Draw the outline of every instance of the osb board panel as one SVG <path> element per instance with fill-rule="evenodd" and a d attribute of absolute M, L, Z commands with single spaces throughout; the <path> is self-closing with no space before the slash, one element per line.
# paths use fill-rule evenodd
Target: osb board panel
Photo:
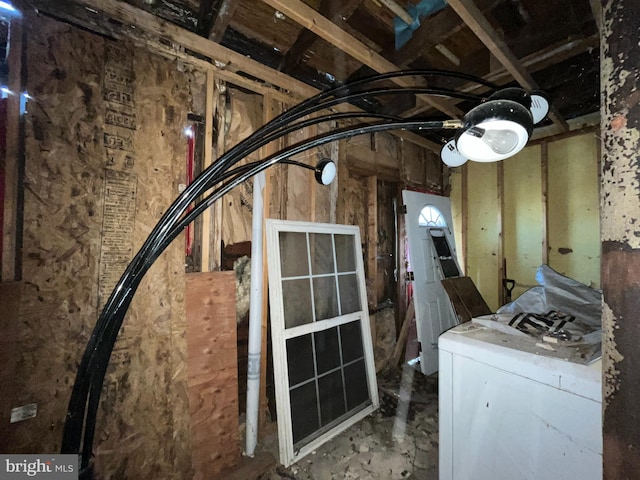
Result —
<path fill-rule="evenodd" d="M 5 282 L 0 284 L 0 327 L 0 366 L 0 391 L 4 393 L 0 397 L 0 420 L 3 433 L 0 437 L 0 452 L 12 452 L 11 440 L 20 424 L 10 424 L 12 408 L 31 403 L 28 398 L 20 399 L 24 402 L 19 402 L 17 396 L 18 392 L 14 389 L 18 361 L 20 357 L 22 331 L 18 313 L 21 300 L 22 282 Z"/>
<path fill-rule="evenodd" d="M 600 287 L 600 235 L 597 137 L 592 134 L 586 134 L 565 139 L 550 143 L 548 147 L 548 226 L 549 266 L 561 273 L 595 288 Z"/>
<path fill-rule="evenodd" d="M 187 274 L 186 291 L 188 385 L 192 441 L 192 460 L 196 479 L 213 478 L 238 464 L 240 457 L 238 406 L 236 300 L 235 273 L 231 271 Z"/>
<path fill-rule="evenodd" d="M 25 340 L 14 387 L 22 396 L 38 404 L 38 417 L 22 422 L 12 444 L 15 452 L 58 452 L 68 399 L 79 360 L 98 313 L 99 262 L 105 216 L 105 169 L 121 172 L 135 181 L 135 219 L 130 242 L 135 252 L 177 193 L 177 184 L 183 182 L 186 145 L 181 132 L 190 107 L 189 74 L 176 70 L 175 65 L 128 44 L 110 41 L 44 17 L 27 17 L 27 89 L 32 96 L 26 120 L 25 215 L 23 260 L 25 285 L 20 315 Z M 137 292 L 118 339 L 107 375 L 98 417 L 94 450 L 98 478 L 185 478 L 191 474 L 188 404 L 186 392 L 186 356 L 184 304 L 184 259 L 180 241 L 174 243 L 149 271 Z"/>
<path fill-rule="evenodd" d="M 217 147 L 220 152 L 227 151 L 236 144 L 250 135 L 263 124 L 263 115 L 262 96 L 249 93 L 227 85 L 228 99 L 226 103 L 226 125 L 227 133 L 224 137 L 224 148 Z M 237 243 L 251 239 L 251 232 L 253 197 L 253 180 L 251 179 L 239 185 L 221 199 L 223 203 L 222 216 L 222 239 L 227 245 Z M 261 159 L 259 151 L 242 160 L 238 165 Z"/>
<path fill-rule="evenodd" d="M 535 274 L 538 267 L 542 262 L 543 236 L 543 214 L 541 158 L 541 147 L 537 145 L 526 148 L 516 156 L 503 162 L 504 168 L 503 186 L 504 190 L 503 232 L 504 238 L 504 256 L 507 268 L 507 278 L 513 279 L 516 283 L 512 294 L 512 299 L 516 298 L 530 287 L 537 285 Z"/>
<path fill-rule="evenodd" d="M 494 311 L 499 307 L 498 292 L 498 272 L 501 261 L 498 257 L 499 237 L 499 205 L 497 191 L 497 163 L 487 163 L 469 162 L 467 166 L 469 178 L 468 202 L 469 208 L 467 234 L 467 264 L 469 269 L 467 275 L 472 278 L 489 307 Z"/>

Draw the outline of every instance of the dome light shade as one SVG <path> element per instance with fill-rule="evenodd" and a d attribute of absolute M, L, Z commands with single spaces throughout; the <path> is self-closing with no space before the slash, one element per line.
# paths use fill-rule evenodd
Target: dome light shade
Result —
<path fill-rule="evenodd" d="M 465 117 L 465 128 L 459 132 L 456 138 L 456 145 L 459 152 L 462 156 L 473 161 L 484 162 L 499 161 L 514 155 L 525 147 L 533 128 L 533 123 L 531 111 L 520 103 L 512 100 L 490 100 L 471 110 Z"/>
<path fill-rule="evenodd" d="M 543 120 L 547 115 L 549 111 L 550 107 L 547 95 L 541 92 L 531 92 L 531 106 L 530 110 L 532 114 L 533 122 L 535 124 L 537 124 Z"/>
<path fill-rule="evenodd" d="M 455 140 L 451 139 L 444 145 L 441 151 L 441 158 L 444 164 L 451 168 L 458 167 L 466 163 L 467 162 L 467 158 L 461 155 L 456 146 Z"/>
<path fill-rule="evenodd" d="M 334 162 L 328 159 L 324 159 L 319 162 L 315 169 L 315 177 L 317 182 L 322 185 L 329 185 L 334 179 L 336 175 L 337 171 L 336 166 Z"/>

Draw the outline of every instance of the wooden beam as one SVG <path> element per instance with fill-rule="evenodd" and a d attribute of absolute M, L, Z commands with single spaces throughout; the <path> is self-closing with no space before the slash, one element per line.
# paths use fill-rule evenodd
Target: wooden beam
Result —
<path fill-rule="evenodd" d="M 22 201 L 21 144 L 23 140 L 21 124 L 20 106 L 22 87 L 21 83 L 23 39 L 23 29 L 22 20 L 14 19 L 10 24 L 10 39 L 8 57 L 9 76 L 7 88 L 15 94 L 8 95 L 6 109 L 6 138 L 4 168 L 4 198 L 0 199 L 3 203 L 2 248 L 2 269 L 0 278 L 3 282 L 19 280 L 21 276 L 20 269 L 21 262 L 19 258 L 20 253 L 21 217 Z"/>
<path fill-rule="evenodd" d="M 497 215 L 498 217 L 497 222 L 499 230 L 498 235 L 497 255 L 499 260 L 498 285 L 497 284 L 499 306 L 505 305 L 505 293 L 503 285 L 503 279 L 506 278 L 506 260 L 504 257 L 504 212 L 505 206 L 504 183 L 504 162 L 497 162 L 497 198 L 498 208 Z"/>
<path fill-rule="evenodd" d="M 393 0 L 377 0 L 386 7 L 409 26 L 413 24 L 414 21 L 410 14 L 399 4 Z"/>
<path fill-rule="evenodd" d="M 302 98 L 307 98 L 314 95 L 318 90 L 300 81 L 225 47 L 177 26 L 154 15 L 127 3 L 116 0 L 76 0 L 78 3 L 105 14 L 115 20 L 127 26 L 133 26 L 157 36 L 161 39 L 184 47 L 210 59 L 221 69 L 247 73 L 268 83 L 292 92 Z M 29 0 L 37 7 L 55 13 L 53 2 L 45 0 Z"/>
<path fill-rule="evenodd" d="M 461 238 L 462 258 L 464 263 L 463 267 L 465 275 L 468 275 L 469 268 L 468 255 L 468 219 L 469 215 L 468 186 L 468 163 L 466 163 L 462 166 L 461 179 Z"/>
<path fill-rule="evenodd" d="M 391 72 L 401 70 L 401 68 L 383 57 L 351 35 L 336 25 L 300 0 L 262 0 L 266 3 L 338 48 L 375 71 L 381 73 Z M 463 116 L 463 112 L 448 101 L 438 99 L 425 95 L 416 95 L 416 97 L 452 117 L 457 118 Z M 407 78 L 395 78 L 394 83 L 401 86 L 409 86 L 416 84 Z"/>
<path fill-rule="evenodd" d="M 542 230 L 542 243 L 541 247 L 542 251 L 542 264 L 548 265 L 549 244 L 548 239 L 548 158 L 548 142 L 543 141 L 541 145 L 541 190 L 542 212 L 542 220 L 541 224 Z"/>
<path fill-rule="evenodd" d="M 121 28 L 122 34 L 130 36 L 138 40 L 142 39 L 148 44 L 148 40 L 144 36 L 145 31 L 165 41 L 176 44 L 210 59 L 216 65 L 219 75 L 235 74 L 233 78 L 239 78 L 238 72 L 244 72 L 255 78 L 259 78 L 268 84 L 278 87 L 287 92 L 294 98 L 298 100 L 308 98 L 318 93 L 319 90 L 283 73 L 262 64 L 241 54 L 170 23 L 140 9 L 126 3 L 115 0 L 74 0 L 78 3 L 98 12 L 102 12 L 112 19 L 126 26 L 132 26 L 136 28 Z M 439 152 L 441 146 L 434 143 L 415 133 L 406 131 L 394 131 L 392 133 L 420 146 Z M 47 12 L 55 14 L 55 3 L 48 0 L 27 0 L 30 4 Z M 350 106 L 342 106 L 340 110 L 355 110 Z M 86 25 L 90 30 L 92 25 Z"/>
<path fill-rule="evenodd" d="M 390 51 L 386 52 L 389 58 L 394 58 L 395 63 L 403 67 L 407 66 L 429 50 L 445 39 L 455 34 L 464 28 L 464 24 L 456 13 L 451 9 L 445 9 L 430 18 L 424 20 L 405 45 L 398 52 Z M 496 4 L 501 3 L 501 0 L 477 0 L 477 5 L 483 10 L 492 8 Z"/>
<path fill-rule="evenodd" d="M 529 73 L 522 65 L 520 61 L 510 49 L 502 37 L 493 27 L 481 11 L 476 5 L 473 0 L 450 0 L 448 3 L 468 26 L 520 85 L 529 90 L 536 90 L 540 88 Z M 548 116 L 560 127 L 565 130 L 569 129 L 566 122 L 555 108 L 552 106 Z"/>
<path fill-rule="evenodd" d="M 213 69 L 209 69 L 206 74 L 205 109 L 205 123 L 204 142 L 203 161 L 202 170 L 204 170 L 212 164 L 213 154 L 213 134 L 214 98 L 217 102 L 217 96 L 220 93 L 215 90 Z M 213 237 L 212 213 L 213 207 L 209 207 L 202 215 L 200 220 L 202 225 L 200 242 L 201 246 L 201 259 L 200 271 L 205 272 L 212 271 L 215 263 L 215 249 L 212 249 L 212 238 L 220 238 L 218 237 Z"/>
<path fill-rule="evenodd" d="M 318 37 L 315 33 L 307 29 L 303 29 L 294 43 L 289 49 L 281 61 L 280 70 L 289 74 L 294 70 L 301 61 L 305 53 L 313 44 Z M 321 0 L 319 8 L 320 13 L 336 24 L 340 20 L 344 20 L 348 19 L 362 2 L 364 0 Z"/>
<path fill-rule="evenodd" d="M 225 31 L 239 3 L 239 0 L 223 0 L 218 11 L 218 13 L 212 25 L 208 35 L 209 40 L 218 43 L 221 41 Z"/>
<path fill-rule="evenodd" d="M 373 175 L 366 178 L 367 192 L 367 270 L 368 279 L 367 281 L 368 299 L 370 305 L 376 305 L 378 301 L 376 294 L 375 283 L 377 276 L 377 257 L 378 253 L 377 249 L 378 225 L 377 218 L 378 214 L 377 193 L 377 176 Z"/>
<path fill-rule="evenodd" d="M 564 40 L 541 50 L 524 57 L 520 60 L 523 66 L 531 73 L 537 72 L 562 61 L 566 60 L 593 48 L 598 48 L 599 44 L 599 35 L 593 35 L 591 36 L 568 41 Z M 509 72 L 504 67 L 492 71 L 483 77 L 484 80 L 501 85 L 509 83 L 512 78 Z M 460 91 L 467 93 L 479 93 L 487 91 L 486 86 L 473 82 L 471 82 L 459 88 Z M 401 117 L 408 118 L 433 109 L 428 106 L 424 105 L 420 105 L 404 112 Z M 562 131 L 559 127 L 554 125 L 553 128 L 557 131 Z M 571 127 L 571 121 L 568 121 L 569 126 Z M 461 102 L 456 99 L 455 103 Z"/>

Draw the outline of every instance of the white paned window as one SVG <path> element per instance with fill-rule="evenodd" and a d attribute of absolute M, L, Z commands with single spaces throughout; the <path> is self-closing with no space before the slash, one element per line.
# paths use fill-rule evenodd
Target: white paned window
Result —
<path fill-rule="evenodd" d="M 287 467 L 341 431 L 358 421 L 378 407 L 378 399 L 359 232 L 358 227 L 351 226 L 275 220 L 266 221 L 272 339 L 281 463 Z"/>

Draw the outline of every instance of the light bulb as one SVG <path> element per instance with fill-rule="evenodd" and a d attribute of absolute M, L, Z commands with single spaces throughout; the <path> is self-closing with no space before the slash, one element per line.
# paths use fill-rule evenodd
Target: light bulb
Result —
<path fill-rule="evenodd" d="M 507 154 L 513 151 L 518 146 L 519 140 L 519 136 L 515 131 L 506 129 L 495 130 L 487 130 L 482 137 L 482 140 L 488 145 L 497 153 L 501 155 Z"/>

